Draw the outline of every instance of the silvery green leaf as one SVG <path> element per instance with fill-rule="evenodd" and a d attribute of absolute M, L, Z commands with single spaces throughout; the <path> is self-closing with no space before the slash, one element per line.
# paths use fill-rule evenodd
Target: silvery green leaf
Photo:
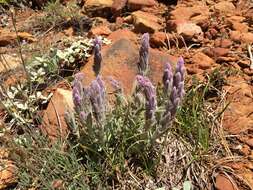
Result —
<path fill-rule="evenodd" d="M 35 57 L 35 61 L 36 60 L 40 62 L 44 62 L 45 61 L 44 58 L 40 57 Z"/>
<path fill-rule="evenodd" d="M 13 91 L 17 90 L 16 89 L 16 87 L 12 86 L 9 88 Z"/>
<path fill-rule="evenodd" d="M 7 91 L 7 94 L 10 99 L 14 99 L 15 95 L 10 91 Z"/>
<path fill-rule="evenodd" d="M 192 188 L 192 186 L 191 181 L 185 181 L 183 184 L 183 190 L 191 190 Z"/>
<path fill-rule="evenodd" d="M 66 55 L 65 53 L 59 50 L 59 52 L 58 50 L 56 55 L 61 59 L 65 59 Z"/>
<path fill-rule="evenodd" d="M 30 94 L 29 99 L 35 99 L 35 95 L 31 95 Z"/>
<path fill-rule="evenodd" d="M 69 57 L 69 62 L 72 63 L 76 62 L 75 61 L 75 58 L 72 56 Z"/>
<path fill-rule="evenodd" d="M 27 110 L 28 108 L 27 104 L 25 103 L 26 104 L 18 103 L 17 102 L 16 107 L 23 110 Z"/>
<path fill-rule="evenodd" d="M 42 92 L 41 91 L 37 91 L 39 92 L 36 92 L 36 97 L 39 98 L 42 96 Z"/>
<path fill-rule="evenodd" d="M 40 75 L 44 75 L 45 73 L 44 69 L 42 68 L 41 68 L 36 72 Z"/>
<path fill-rule="evenodd" d="M 33 75 L 33 76 L 37 76 L 38 74 L 36 72 L 33 71 L 29 73 Z"/>

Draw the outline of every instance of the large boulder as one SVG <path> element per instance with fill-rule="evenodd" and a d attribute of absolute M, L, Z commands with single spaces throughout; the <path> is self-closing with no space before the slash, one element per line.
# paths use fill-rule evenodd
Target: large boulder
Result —
<path fill-rule="evenodd" d="M 112 40 L 111 44 L 107 46 L 103 46 L 102 51 L 102 68 L 100 73 L 103 78 L 112 77 L 117 80 L 121 83 L 126 94 L 131 94 L 132 86 L 135 80 L 136 75 L 138 74 L 138 70 L 137 66 L 139 58 L 139 47 L 136 42 L 139 41 L 137 37 L 134 33 L 124 30 L 119 32 L 117 31 L 111 34 L 108 38 Z M 163 74 L 164 64 L 169 61 L 173 66 L 177 60 L 176 58 L 164 52 L 151 48 L 150 51 L 149 65 L 150 67 L 149 76 L 154 83 L 160 82 Z M 93 56 L 91 56 L 88 61 L 88 62 L 81 71 L 85 74 L 86 78 L 85 81 L 89 84 L 95 77 L 92 67 L 93 65 Z"/>

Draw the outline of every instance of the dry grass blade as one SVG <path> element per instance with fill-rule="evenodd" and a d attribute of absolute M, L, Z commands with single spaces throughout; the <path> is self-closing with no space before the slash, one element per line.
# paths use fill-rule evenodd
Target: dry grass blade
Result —
<path fill-rule="evenodd" d="M 252 47 L 249 43 L 247 47 L 248 47 L 248 50 L 250 58 L 250 69 L 253 70 L 253 58 L 251 47 L 252 49 Z"/>

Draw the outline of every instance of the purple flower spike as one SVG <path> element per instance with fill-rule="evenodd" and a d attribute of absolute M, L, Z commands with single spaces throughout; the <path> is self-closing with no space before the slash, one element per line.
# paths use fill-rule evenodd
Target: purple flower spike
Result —
<path fill-rule="evenodd" d="M 156 99 L 156 93 L 155 88 L 151 82 L 148 78 L 141 75 L 137 75 L 136 79 L 144 94 L 146 99 L 146 120 L 153 120 L 154 118 L 157 104 Z"/>
<path fill-rule="evenodd" d="M 111 85 L 114 89 L 116 91 L 122 92 L 123 90 L 119 81 L 116 80 L 112 77 L 110 77 L 108 78 Z"/>
<path fill-rule="evenodd" d="M 81 111 L 79 116 L 82 123 L 85 123 L 88 115 L 86 112 L 82 111 Z"/>
<path fill-rule="evenodd" d="M 177 109 L 181 102 L 185 92 L 184 91 L 184 78 L 185 72 L 184 61 L 182 57 L 180 57 L 176 66 L 176 70 L 173 79 L 171 73 L 172 73 L 169 67 L 165 68 L 164 76 L 163 77 L 163 82 L 166 89 L 167 81 L 169 81 L 170 81 L 172 85 L 169 100 L 167 105 L 166 106 L 166 110 L 164 113 L 163 118 L 161 122 L 162 125 L 158 128 L 156 130 L 154 134 L 153 135 L 153 141 L 158 138 L 165 132 L 166 132 L 168 128 L 172 123 L 175 118 Z"/>
<path fill-rule="evenodd" d="M 150 48 L 149 41 L 149 35 L 150 34 L 146 33 L 142 35 L 141 42 L 141 46 L 139 52 L 139 65 L 138 63 L 139 70 L 142 75 L 146 73 L 148 69 L 149 53 L 149 46 Z"/>
<path fill-rule="evenodd" d="M 177 64 L 176 68 L 176 72 L 174 76 L 174 79 L 173 86 L 175 86 L 177 90 L 178 96 L 181 100 L 184 94 L 184 78 L 185 72 L 184 61 L 182 57 L 180 57 Z"/>
<path fill-rule="evenodd" d="M 176 69 L 176 73 L 179 72 L 180 72 L 182 77 L 184 78 L 185 70 L 184 63 L 184 59 L 181 57 L 180 57 L 177 64 Z"/>
<path fill-rule="evenodd" d="M 166 63 L 165 66 L 165 68 L 163 76 L 163 80 L 164 90 L 167 95 L 168 91 L 171 91 L 172 86 L 173 82 L 173 75 L 171 65 L 168 63 Z"/>
<path fill-rule="evenodd" d="M 105 90 L 103 82 L 99 76 L 94 80 L 93 80 L 90 86 L 90 99 L 91 103 L 95 116 L 96 120 L 100 122 L 102 122 L 104 118 L 105 106 Z"/>
<path fill-rule="evenodd" d="M 182 57 L 180 57 L 176 67 L 176 71 L 173 78 L 173 88 L 170 97 L 170 101 L 167 107 L 167 109 L 165 115 L 166 115 L 169 111 L 171 115 L 173 119 L 174 118 L 176 113 L 177 108 L 182 100 L 184 93 L 184 74 L 185 72 L 184 61 Z"/>
<path fill-rule="evenodd" d="M 101 41 L 99 38 L 96 38 L 94 41 L 94 60 L 93 69 L 95 73 L 96 77 L 99 74 L 101 67 L 102 58 L 101 51 L 102 42 Z"/>
<path fill-rule="evenodd" d="M 80 115 L 81 112 L 88 114 L 89 111 L 90 113 L 90 100 L 89 96 L 90 96 L 89 88 L 84 87 L 82 83 L 83 79 L 84 79 L 84 75 L 81 73 L 79 73 L 75 75 L 75 79 L 73 85 L 72 95 L 73 99 L 74 107 L 77 113 Z"/>
<path fill-rule="evenodd" d="M 80 110 L 82 102 L 83 90 L 83 88 L 82 81 L 84 77 L 84 75 L 80 73 L 79 73 L 75 75 L 75 79 L 74 80 L 72 93 L 73 101 L 74 105 L 76 109 Z"/>

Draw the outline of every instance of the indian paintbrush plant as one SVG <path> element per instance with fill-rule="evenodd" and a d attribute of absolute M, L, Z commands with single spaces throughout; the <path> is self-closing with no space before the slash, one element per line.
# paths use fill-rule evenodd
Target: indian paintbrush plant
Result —
<path fill-rule="evenodd" d="M 84 86 L 82 81 L 86 78 L 81 74 L 75 75 L 73 86 L 73 100 L 75 108 L 75 113 L 66 113 L 66 120 L 72 130 L 71 137 L 73 143 L 76 143 L 80 151 L 80 156 L 87 167 L 91 164 L 97 163 L 101 168 L 93 172 L 104 171 L 103 167 L 108 168 L 105 173 L 109 172 L 107 178 L 101 173 L 100 179 L 104 180 L 113 179 L 118 170 L 122 171 L 126 171 L 126 162 L 131 165 L 140 166 L 151 172 L 154 165 L 154 159 L 159 157 L 158 153 L 162 148 L 161 144 L 157 143 L 157 139 L 164 139 L 175 118 L 177 110 L 184 96 L 184 79 L 185 71 L 183 58 L 179 58 L 174 75 L 169 63 L 165 64 L 163 79 L 163 88 L 162 97 L 164 101 L 162 104 L 158 104 L 157 90 L 150 80 L 147 76 L 149 55 L 149 34 L 145 33 L 142 37 L 140 52 L 139 67 L 140 74 L 136 76 L 137 83 L 135 93 L 141 94 L 143 98 L 140 101 L 140 106 L 135 98 L 130 98 L 125 102 L 119 100 L 114 104 L 109 107 L 105 86 L 102 78 L 99 74 L 102 59 L 101 54 L 101 44 L 97 38 L 94 44 L 94 70 L 97 78 L 88 86 Z M 112 81 L 112 86 L 119 89 L 117 81 Z M 121 93 L 116 93 L 116 97 L 124 95 Z"/>

